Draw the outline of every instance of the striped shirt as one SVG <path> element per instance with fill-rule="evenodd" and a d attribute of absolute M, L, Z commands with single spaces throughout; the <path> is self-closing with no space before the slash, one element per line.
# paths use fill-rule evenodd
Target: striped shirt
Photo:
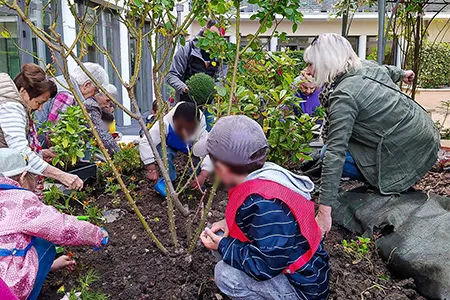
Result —
<path fill-rule="evenodd" d="M 3 132 L 8 148 L 12 148 L 23 152 L 28 156 L 31 169 L 29 171 L 40 176 L 49 165 L 29 147 L 29 142 L 26 130 L 27 119 L 25 109 L 20 103 L 12 102 L 7 102 L 0 105 L 0 126 Z"/>
<path fill-rule="evenodd" d="M 258 281 L 268 280 L 282 273 L 285 268 L 294 262 L 310 248 L 306 240 L 301 234 L 296 220 L 288 207 L 281 201 L 277 199 L 265 199 L 259 195 L 255 194 L 247 198 L 236 214 L 236 222 L 239 227 L 252 243 L 244 243 L 234 238 L 228 237 L 222 239 L 219 245 L 219 252 L 223 257 L 224 262 L 235 268 L 240 270 Z M 295 288 L 300 299 L 327 299 L 329 294 L 329 274 L 330 270 L 328 255 L 321 244 L 311 260 L 293 274 L 286 275 L 289 281 Z"/>

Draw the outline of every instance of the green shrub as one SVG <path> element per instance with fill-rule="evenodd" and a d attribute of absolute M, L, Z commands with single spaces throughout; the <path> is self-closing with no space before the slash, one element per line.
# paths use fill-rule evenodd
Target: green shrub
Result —
<path fill-rule="evenodd" d="M 424 88 L 436 88 L 444 86 L 450 86 L 450 43 L 444 42 L 435 44 L 431 43 L 427 43 L 424 47 L 422 51 L 421 60 L 421 71 L 419 77 L 419 85 Z"/>
<path fill-rule="evenodd" d="M 49 144 L 56 154 L 52 161 L 52 165 L 56 166 L 58 165 L 65 170 L 69 169 L 75 165 L 79 159 L 84 158 L 87 150 L 92 150 L 95 154 L 98 150 L 91 146 L 95 143 L 91 137 L 90 130 L 88 126 L 87 121 L 83 115 L 81 108 L 78 106 L 69 106 L 65 112 L 60 113 L 60 117 L 59 121 L 53 123 L 49 122 L 44 123 L 39 132 L 42 133 L 48 133 Z"/>
<path fill-rule="evenodd" d="M 274 51 L 270 53 L 273 55 L 278 56 L 285 55 L 292 59 L 292 61 L 294 65 L 294 69 L 297 73 L 301 71 L 307 67 L 307 65 L 303 58 L 304 51 L 302 50 L 294 50 L 292 51 Z M 259 60 L 265 58 L 267 53 L 265 52 L 260 52 L 255 54 L 255 52 L 247 52 L 242 55 L 243 59 L 255 59 Z"/>
<path fill-rule="evenodd" d="M 214 79 L 210 76 L 204 73 L 198 73 L 190 77 L 186 82 L 186 86 L 187 84 L 189 90 L 189 94 L 195 102 L 199 105 L 203 105 L 207 103 L 211 103 L 212 99 L 214 98 L 215 90 L 215 84 Z"/>
<path fill-rule="evenodd" d="M 235 97 L 231 109 L 231 114 L 244 114 L 256 120 L 263 128 L 268 140 L 269 146 L 268 160 L 285 166 L 300 163 L 311 158 L 307 155 L 313 150 L 309 146 L 309 142 L 314 138 L 313 131 L 317 129 L 317 122 L 320 117 L 312 117 L 305 114 L 298 116 L 294 114 L 294 107 L 299 107 L 300 99 L 295 96 L 296 89 L 291 87 L 295 77 L 299 75 L 299 70 L 298 59 L 290 57 L 292 52 L 274 52 L 250 57 L 246 53 L 246 59 L 242 64 L 237 76 Z M 229 87 L 218 87 L 217 92 L 217 100 L 213 107 L 216 115 L 226 115 L 228 108 Z"/>

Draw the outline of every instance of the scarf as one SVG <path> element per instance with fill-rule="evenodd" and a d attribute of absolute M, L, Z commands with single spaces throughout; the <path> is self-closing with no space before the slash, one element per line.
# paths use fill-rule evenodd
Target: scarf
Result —
<path fill-rule="evenodd" d="M 337 82 L 334 82 L 330 83 L 324 84 L 320 93 L 319 98 L 322 107 L 324 108 L 325 112 L 324 121 L 323 119 L 322 127 L 321 136 L 325 144 L 327 140 L 328 131 L 329 127 L 329 122 L 328 118 L 329 118 L 330 96 L 334 91 L 335 87 L 337 86 Z"/>
<path fill-rule="evenodd" d="M 35 125 L 32 117 L 30 115 L 29 118 L 29 133 L 28 137 L 29 141 L 29 145 L 32 151 L 36 153 L 37 155 L 41 156 L 42 151 L 42 147 L 39 141 L 39 137 L 37 133 Z M 40 175 L 37 175 L 36 178 L 37 181 L 35 189 L 34 188 L 33 192 L 41 201 L 43 199 L 44 181 L 44 177 Z"/>

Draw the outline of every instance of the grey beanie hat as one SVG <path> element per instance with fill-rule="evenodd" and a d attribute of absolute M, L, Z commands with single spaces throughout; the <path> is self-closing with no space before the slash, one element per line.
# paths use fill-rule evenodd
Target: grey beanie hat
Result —
<path fill-rule="evenodd" d="M 235 116 L 229 116 L 220 118 L 213 127 L 208 136 L 208 137 L 195 143 L 193 150 L 195 156 L 199 157 L 203 157 L 210 154 L 217 159 L 230 164 L 237 165 L 246 165 L 260 160 L 267 155 L 268 147 L 268 142 L 261 126 L 255 121 L 244 115 L 237 115 Z M 254 154 L 263 149 L 267 150 L 263 156 L 254 157 Z"/>
<path fill-rule="evenodd" d="M 28 156 L 25 154 L 15 149 L 7 148 L 0 148 L 0 177 L 10 177 L 22 174 L 23 172 L 27 171 L 31 168 L 28 163 Z"/>

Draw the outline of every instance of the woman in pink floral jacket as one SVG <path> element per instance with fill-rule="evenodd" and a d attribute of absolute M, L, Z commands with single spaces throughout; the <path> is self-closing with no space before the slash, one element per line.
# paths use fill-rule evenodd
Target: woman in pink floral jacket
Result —
<path fill-rule="evenodd" d="M 54 244 L 72 246 L 82 245 L 100 247 L 108 243 L 108 235 L 105 230 L 84 221 L 80 221 L 75 217 L 61 213 L 51 206 L 45 205 L 29 190 L 33 188 L 33 177 L 28 176 L 27 169 L 29 168 L 26 156 L 16 150 L 4 148 L 0 150 L 0 276 L 16 296 L 20 299 L 36 299 L 40 291 L 45 278 L 50 270 L 74 264 L 68 257 L 64 256 L 54 261 L 56 253 Z"/>

